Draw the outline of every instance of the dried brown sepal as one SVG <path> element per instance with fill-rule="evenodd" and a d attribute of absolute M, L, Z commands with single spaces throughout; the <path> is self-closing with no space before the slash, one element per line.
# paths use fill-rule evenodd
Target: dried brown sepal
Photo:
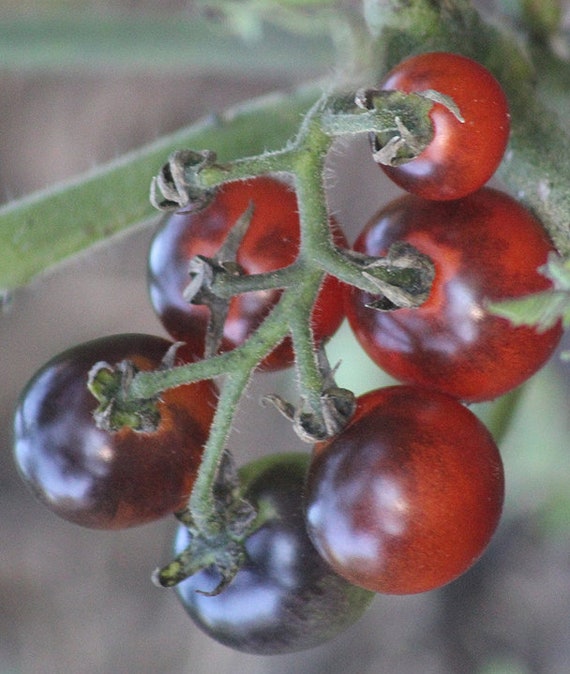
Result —
<path fill-rule="evenodd" d="M 172 211 L 192 212 L 203 209 L 211 200 L 216 188 L 207 187 L 200 179 L 200 173 L 207 167 L 216 166 L 216 153 L 208 150 L 199 152 L 192 150 L 180 150 L 171 154 L 166 164 L 164 164 L 158 175 L 152 179 L 150 189 L 150 202 L 156 209 L 167 212 Z"/>
<path fill-rule="evenodd" d="M 335 380 L 335 374 L 340 364 L 331 369 L 323 344 L 316 352 L 319 370 L 322 376 L 322 391 L 319 398 L 319 410 L 307 409 L 307 400 L 302 398 L 300 404 L 296 406 L 275 394 L 269 394 L 262 399 L 263 403 L 270 403 L 293 424 L 293 428 L 297 435 L 304 441 L 312 444 L 332 437 L 340 432 L 348 422 L 354 412 L 356 405 L 355 395 L 349 390 L 337 386 Z"/>
<path fill-rule="evenodd" d="M 204 356 L 207 358 L 217 354 L 222 342 L 225 322 L 229 311 L 230 299 L 217 296 L 213 286 L 220 276 L 242 276 L 244 272 L 237 260 L 238 250 L 253 216 L 254 207 L 251 202 L 248 207 L 232 227 L 228 233 L 223 243 L 214 256 L 210 258 L 198 255 L 190 260 L 189 267 L 190 282 L 183 293 L 184 299 L 190 303 L 204 305 L 208 307 L 210 311 L 205 340 L 205 347 Z"/>

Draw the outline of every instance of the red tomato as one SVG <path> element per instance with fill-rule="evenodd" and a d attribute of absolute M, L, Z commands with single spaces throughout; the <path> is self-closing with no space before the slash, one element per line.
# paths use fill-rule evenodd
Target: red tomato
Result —
<path fill-rule="evenodd" d="M 170 389 L 162 393 L 158 407 L 160 421 L 157 431 L 149 433 L 123 428 L 116 432 L 103 431 L 96 426 L 93 416 L 97 401 L 87 388 L 87 374 L 96 362 L 105 361 L 112 364 L 129 359 L 141 370 L 156 369 L 172 343 L 162 338 L 148 335 L 130 334 L 106 337 L 77 346 L 55 357 L 36 373 L 23 392 L 15 414 L 14 442 L 16 464 L 24 481 L 40 501 L 60 517 L 86 527 L 105 529 L 120 529 L 150 522 L 184 507 L 191 492 L 213 416 L 217 399 L 215 385 L 205 381 Z"/>
<path fill-rule="evenodd" d="M 563 332 L 560 324 L 542 333 L 531 327 L 514 327 L 509 321 L 487 312 L 486 302 L 522 296 L 550 288 L 552 283 L 537 271 L 553 248 L 541 224 L 525 209 L 508 195 L 489 188 L 485 188 L 461 200 L 450 202 L 426 201 L 414 195 L 407 195 L 388 204 L 373 217 L 355 242 L 355 250 L 374 256 L 384 255 L 393 242 L 406 241 L 431 258 L 435 266 L 435 277 L 428 300 L 418 308 L 382 312 L 366 307 L 375 297 L 355 288 L 346 288 L 345 296 L 347 316 L 352 329 L 364 349 L 377 364 L 398 380 L 440 390 L 466 401 L 488 400 L 503 394 L 524 382 L 542 366 L 556 348 Z"/>
<path fill-rule="evenodd" d="M 188 263 L 196 254 L 213 257 L 222 244 L 231 227 L 246 210 L 251 201 L 254 206 L 253 216 L 238 252 L 237 260 L 247 274 L 268 272 L 288 266 L 294 262 L 299 252 L 300 230 L 296 193 L 284 183 L 269 177 L 260 177 L 247 182 L 229 182 L 220 187 L 212 203 L 205 210 L 194 213 L 177 213 L 166 217 L 152 242 L 149 257 L 149 289 L 152 305 L 169 334 L 177 340 L 188 342 L 197 355 L 202 355 L 209 310 L 204 306 L 188 304 L 184 299 L 183 292 L 189 282 Z M 222 351 L 228 351 L 241 344 L 259 325 L 280 297 L 281 290 L 264 290 L 245 293 L 232 299 L 224 330 Z M 343 285 L 334 277 L 326 277 L 312 315 L 314 333 L 317 343 L 332 335 L 339 326 L 344 316 L 340 290 Z M 290 339 L 286 338 L 262 363 L 264 370 L 276 370 L 293 364 L 293 354 Z M 340 228 L 334 225 L 334 237 L 337 245 L 347 245 Z"/>
<path fill-rule="evenodd" d="M 406 594 L 427 591 L 446 584 L 467 570 L 483 552 L 497 527 L 504 499 L 504 479 L 501 458 L 492 437 L 476 416 L 453 398 L 435 391 L 406 386 L 395 386 L 373 391 L 357 399 L 357 411 L 349 424 L 338 436 L 316 446 L 308 477 L 306 497 L 306 516 L 309 535 L 318 551 L 337 573 L 353 583 L 370 590 L 392 594 Z"/>
<path fill-rule="evenodd" d="M 436 103 L 429 114 L 434 128 L 434 138 L 427 148 L 416 158 L 398 166 L 380 166 L 393 181 L 406 190 L 428 199 L 441 200 L 457 199 L 475 191 L 484 185 L 496 170 L 505 152 L 510 130 L 510 118 L 507 99 L 500 85 L 488 70 L 475 61 L 460 55 L 442 52 L 433 52 L 411 57 L 394 68 L 381 85 L 382 90 L 399 90 L 407 93 L 434 90 L 451 97 L 459 109 L 464 121 L 460 121 L 452 111 L 442 104 Z"/>

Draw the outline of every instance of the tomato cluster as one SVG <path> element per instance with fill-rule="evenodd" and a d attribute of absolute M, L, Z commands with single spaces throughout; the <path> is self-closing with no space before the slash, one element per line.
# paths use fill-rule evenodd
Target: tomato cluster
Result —
<path fill-rule="evenodd" d="M 438 101 L 432 108 L 433 139 L 419 155 L 406 163 L 382 166 L 389 177 L 410 193 L 382 207 L 361 231 L 353 249 L 369 257 L 385 256 L 394 244 L 406 243 L 431 259 L 435 274 L 427 300 L 415 309 L 396 309 L 378 297 L 350 285 L 343 289 L 347 317 L 353 332 L 372 360 L 404 385 L 375 391 L 359 398 L 355 415 L 341 434 L 315 447 L 307 488 L 307 527 L 314 545 L 337 572 L 362 587 L 385 593 L 411 593 L 434 589 L 456 578 L 474 563 L 488 543 L 498 523 L 503 502 L 503 467 L 496 445 L 484 427 L 461 403 L 495 399 L 526 381 L 551 356 L 563 333 L 560 322 L 542 333 L 531 327 L 517 327 L 490 312 L 487 304 L 548 289 L 552 283 L 538 272 L 554 249 L 540 223 L 509 195 L 483 186 L 496 170 L 504 152 L 509 132 L 509 111 L 503 91 L 490 73 L 472 60 L 455 54 L 427 53 L 405 60 L 389 74 L 381 88 L 415 92 L 435 90 L 452 98 L 455 110 Z M 380 140 L 372 136 L 372 149 L 377 154 Z"/>
<path fill-rule="evenodd" d="M 310 647 L 329 639 L 358 618 L 376 592 L 401 594 L 427 591 L 448 583 L 469 568 L 485 549 L 499 522 L 504 495 L 502 458 L 490 433 L 464 403 L 493 399 L 520 385 L 545 363 L 561 338 L 561 324 L 540 332 L 530 327 L 517 327 L 490 312 L 488 303 L 548 289 L 551 283 L 538 272 L 554 249 L 540 223 L 510 196 L 485 186 L 504 154 L 509 132 L 508 102 L 496 80 L 479 64 L 455 54 L 428 53 L 405 60 L 388 75 L 381 88 L 412 92 L 439 91 L 430 114 L 434 138 L 416 158 L 382 167 L 389 176 L 409 193 L 382 207 L 364 228 L 353 246 L 359 260 L 384 257 L 395 244 L 406 244 L 432 262 L 435 275 L 426 301 L 417 308 L 398 309 L 376 296 L 326 275 L 309 319 L 316 348 L 332 335 L 346 315 L 357 339 L 375 363 L 402 383 L 367 393 L 356 400 L 356 411 L 340 433 L 315 445 L 312 456 L 280 455 L 246 466 L 240 473 L 239 493 L 257 512 L 256 525 L 241 536 L 247 559 L 226 589 L 212 597 L 210 591 L 220 584 L 220 567 L 208 566 L 182 582 L 175 591 L 193 621 L 219 642 L 250 653 L 282 653 Z M 117 397 L 134 373 L 202 359 L 209 336 L 210 308 L 185 300 L 189 263 L 197 258 L 233 268 L 237 275 L 261 274 L 287 268 L 297 261 L 302 240 L 295 189 L 276 177 L 264 176 L 223 184 L 204 209 L 166 215 L 152 240 L 148 261 L 148 284 L 151 303 L 168 334 L 184 346 L 150 335 L 114 335 L 78 346 L 56 357 L 35 374 L 23 392 L 15 414 L 15 458 L 22 477 L 41 502 L 58 515 L 82 526 L 112 529 L 139 525 L 175 512 L 184 522 L 176 535 L 175 554 L 188 550 L 194 535 L 184 516 L 217 405 L 217 387 L 208 380 L 168 389 L 151 402 L 157 416 L 154 427 L 105 427 L 95 415 L 97 401 L 85 384 L 96 363 L 124 364 Z M 248 340 L 281 298 L 281 286 L 240 293 L 229 300 L 218 352 L 229 353 Z M 288 337 L 261 362 L 261 370 L 289 367 L 295 357 Z M 238 222 L 245 217 L 250 221 L 232 260 L 216 259 Z M 331 238 L 338 248 L 349 246 L 339 225 L 330 220 Z M 370 138 L 375 157 L 382 150 L 378 136 Z"/>
<path fill-rule="evenodd" d="M 562 335 L 561 323 L 541 333 L 532 327 L 517 327 L 487 310 L 490 302 L 519 297 L 550 288 L 552 284 L 539 271 L 554 248 L 540 222 L 510 196 L 482 185 L 492 176 L 505 151 L 510 126 L 508 104 L 500 85 L 484 67 L 465 56 L 435 51 L 411 57 L 391 70 L 381 87 L 408 92 L 437 91 L 451 98 L 449 106 L 436 101 L 430 113 L 435 133 L 429 145 L 412 160 L 397 166 L 382 166 L 390 178 L 411 193 L 382 207 L 371 219 L 355 241 L 354 250 L 373 257 L 386 255 L 393 243 L 407 243 L 431 259 L 436 273 L 427 300 L 419 308 L 380 312 L 374 308 L 375 297 L 353 286 L 344 289 L 346 315 L 355 335 L 372 360 L 399 381 L 444 391 L 465 402 L 490 400 L 515 388 L 538 370 L 552 354 Z"/>

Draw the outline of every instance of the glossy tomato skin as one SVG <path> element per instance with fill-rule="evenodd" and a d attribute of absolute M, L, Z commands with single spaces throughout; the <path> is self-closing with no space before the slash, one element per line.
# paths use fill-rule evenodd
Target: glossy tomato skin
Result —
<path fill-rule="evenodd" d="M 267 512 L 268 520 L 246 540 L 246 549 L 249 559 L 228 587 L 216 596 L 206 596 L 196 591 L 212 591 L 220 581 L 219 575 L 212 569 L 203 570 L 179 584 L 175 590 L 183 606 L 195 623 L 212 638 L 229 647 L 243 652 L 266 655 L 288 653 L 311 648 L 331 639 L 358 619 L 375 595 L 349 583 L 331 571 L 315 550 L 306 534 L 302 504 L 303 488 L 309 461 L 309 455 L 289 454 L 267 457 L 247 466 L 241 475 L 244 485 L 244 495 L 262 514 Z M 181 552 L 187 545 L 190 538 L 187 529 L 180 526 L 175 541 L 175 553 Z"/>
<path fill-rule="evenodd" d="M 243 215 L 251 202 L 254 206 L 254 213 L 237 255 L 237 261 L 247 274 L 268 272 L 291 265 L 299 255 L 300 229 L 296 194 L 287 184 L 274 178 L 262 176 L 246 182 L 232 182 L 222 185 L 206 210 L 194 213 L 177 213 L 166 216 L 152 241 L 149 254 L 148 273 L 150 299 L 155 311 L 169 334 L 174 338 L 188 343 L 198 356 L 202 355 L 209 310 L 205 306 L 191 305 L 184 300 L 183 293 L 189 282 L 188 263 L 197 254 L 212 258 L 221 246 L 232 225 Z M 225 325 L 221 351 L 228 351 L 243 343 L 261 322 L 280 298 L 281 290 L 264 290 L 245 293 L 232 299 Z M 334 333 L 344 317 L 341 296 L 341 283 L 333 277 L 326 277 L 313 313 L 313 328 L 316 341 L 320 341 Z M 262 362 L 262 370 L 277 370 L 289 366 L 294 362 L 290 340 L 286 339 Z M 333 231 L 336 244 L 346 247 L 347 243 L 339 227 L 335 223 Z"/>
<path fill-rule="evenodd" d="M 488 544 L 498 524 L 504 498 L 504 479 L 501 459 L 491 435 L 475 415 L 453 398 L 438 392 L 407 386 L 395 386 L 373 391 L 359 398 L 355 415 L 347 427 L 336 437 L 316 446 L 308 477 L 306 501 L 308 532 L 318 550 L 331 567 L 352 582 L 373 591 L 392 594 L 411 594 L 435 589 L 455 579 L 472 565 Z"/>
<path fill-rule="evenodd" d="M 15 415 L 14 434 L 15 460 L 23 480 L 41 502 L 60 517 L 86 527 L 104 529 L 120 529 L 150 522 L 185 506 L 193 484 L 216 404 L 216 391 L 213 384 L 205 381 L 164 391 L 158 404 L 161 420 L 156 433 L 143 433 L 124 428 L 114 433 L 96 428 L 92 414 L 98 403 L 86 387 L 88 372 L 95 363 L 103 361 L 113 364 L 125 359 L 132 360 L 140 370 L 157 368 L 171 343 L 163 338 L 141 334 L 125 334 L 105 337 L 77 346 L 55 357 L 36 373 L 22 393 Z"/>
<path fill-rule="evenodd" d="M 510 119 L 508 102 L 500 85 L 488 70 L 475 61 L 457 54 L 441 52 L 430 52 L 408 58 L 393 69 L 381 85 L 381 89 L 402 91 L 408 93 L 434 90 L 451 97 L 460 110 L 464 122 L 459 121 L 453 112 L 440 103 L 433 105 L 430 116 L 434 129 L 434 138 L 428 147 L 415 159 L 399 166 L 381 166 L 387 175 L 403 189 L 428 199 L 445 200 L 461 198 L 483 186 L 495 172 L 505 152 L 510 130 Z"/>
<path fill-rule="evenodd" d="M 550 288 L 552 283 L 537 271 L 554 249 L 541 225 L 527 210 L 506 194 L 489 188 L 483 189 L 461 200 L 450 202 L 430 202 L 413 195 L 407 195 L 388 204 L 371 219 L 355 242 L 354 249 L 372 255 L 384 255 L 394 241 L 406 241 L 431 258 L 435 267 L 435 276 L 429 298 L 420 308 L 380 312 L 366 306 L 375 297 L 354 288 L 346 288 L 345 307 L 350 325 L 360 343 L 374 361 L 399 381 L 437 389 L 469 402 L 492 399 L 509 391 L 525 381 L 541 367 L 552 354 L 562 335 L 560 323 L 540 334 L 534 327 L 515 327 L 507 320 L 491 314 L 486 308 L 486 302 L 522 296 Z"/>

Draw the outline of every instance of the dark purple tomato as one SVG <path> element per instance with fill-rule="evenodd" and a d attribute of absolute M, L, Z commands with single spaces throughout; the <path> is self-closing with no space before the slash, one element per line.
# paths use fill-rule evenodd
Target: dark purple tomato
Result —
<path fill-rule="evenodd" d="M 374 256 L 384 256 L 393 243 L 403 241 L 430 257 L 435 267 L 435 278 L 427 301 L 418 308 L 381 312 L 367 306 L 376 297 L 355 288 L 345 288 L 345 306 L 349 323 L 359 342 L 374 362 L 399 381 L 437 389 L 469 402 L 492 399 L 509 391 L 525 381 L 543 365 L 555 350 L 563 332 L 560 324 L 540 333 L 533 327 L 515 327 L 507 320 L 487 311 L 487 302 L 523 296 L 551 288 L 552 284 L 538 271 L 554 248 L 540 223 L 522 206 L 508 195 L 490 188 L 483 189 L 461 200 L 446 202 L 430 202 L 413 195 L 407 195 L 390 203 L 373 216 L 355 242 L 355 250 Z"/>
<path fill-rule="evenodd" d="M 394 386 L 372 391 L 359 398 L 355 415 L 347 427 L 337 436 L 316 446 L 308 477 L 306 512 L 308 532 L 317 549 L 334 570 L 351 582 L 373 591 L 392 594 L 406 594 L 428 591 L 450 582 L 469 568 L 483 552 L 497 527 L 503 505 L 504 479 L 501 458 L 491 435 L 477 417 L 454 398 L 438 392 L 409 386 Z"/>
<path fill-rule="evenodd" d="M 96 362 L 105 361 L 111 364 L 130 359 L 140 370 L 156 369 L 172 343 L 162 338 L 141 334 L 125 334 L 105 337 L 74 347 L 54 358 L 37 372 L 24 389 L 16 409 L 14 429 L 14 447 L 16 463 L 23 480 L 41 502 L 60 517 L 86 527 L 105 529 L 120 529 L 150 522 L 184 507 L 190 494 L 214 412 L 217 399 L 215 385 L 205 381 L 168 390 L 162 394 L 158 407 L 160 422 L 155 432 L 140 432 L 125 427 L 113 433 L 96 427 L 93 416 L 97 401 L 87 388 L 87 374 Z"/>
<path fill-rule="evenodd" d="M 463 122 L 445 105 L 436 102 L 429 114 L 434 128 L 434 136 L 427 148 L 411 161 L 395 166 L 380 165 L 386 174 L 396 183 L 406 190 L 428 199 L 445 200 L 461 198 L 483 186 L 495 172 L 505 152 L 510 132 L 510 119 L 508 101 L 499 83 L 487 69 L 475 61 L 457 54 L 442 52 L 432 52 L 410 57 L 399 64 L 388 75 L 380 87 L 385 90 L 397 90 L 409 93 L 433 90 L 451 97 L 463 117 Z"/>
<path fill-rule="evenodd" d="M 230 584 L 217 596 L 208 596 L 198 593 L 214 590 L 220 581 L 220 575 L 213 568 L 200 571 L 178 585 L 175 590 L 183 606 L 195 623 L 213 639 L 233 649 L 254 654 L 281 654 L 307 649 L 328 641 L 357 620 L 375 595 L 368 591 L 355 587 L 333 572 L 317 553 L 307 536 L 303 514 L 303 488 L 309 461 L 309 455 L 292 454 L 266 457 L 245 467 L 240 473 L 244 497 L 258 509 L 259 515 L 265 520 L 261 527 L 248 537 L 245 544 L 248 560 Z M 175 540 L 175 550 L 177 554 L 187 547 L 189 540 L 188 530 L 180 525 Z"/>
<path fill-rule="evenodd" d="M 300 227 L 296 194 L 287 184 L 270 177 L 260 177 L 246 182 L 239 181 L 222 184 L 208 208 L 194 213 L 174 213 L 166 216 L 152 241 L 149 254 L 148 273 L 150 299 L 157 315 L 168 332 L 174 339 L 187 342 L 197 356 L 202 356 L 209 312 L 208 307 L 186 303 L 183 294 L 189 282 L 188 269 L 189 261 L 196 255 L 213 257 L 224 241 L 230 229 L 252 203 L 254 208 L 250 224 L 238 251 L 237 260 L 243 270 L 249 274 L 268 272 L 288 266 L 294 262 L 299 252 Z M 225 324 L 221 351 L 228 351 L 243 343 L 260 324 L 279 299 L 282 290 L 263 290 L 241 294 L 232 299 Z M 317 343 L 333 334 L 339 326 L 344 316 L 341 295 L 342 284 L 334 277 L 326 277 L 312 315 L 312 324 Z M 262 370 L 277 370 L 293 364 L 293 353 L 290 339 L 286 338 L 262 363 Z M 346 246 L 346 239 L 336 223 L 333 228 L 336 245 Z"/>

